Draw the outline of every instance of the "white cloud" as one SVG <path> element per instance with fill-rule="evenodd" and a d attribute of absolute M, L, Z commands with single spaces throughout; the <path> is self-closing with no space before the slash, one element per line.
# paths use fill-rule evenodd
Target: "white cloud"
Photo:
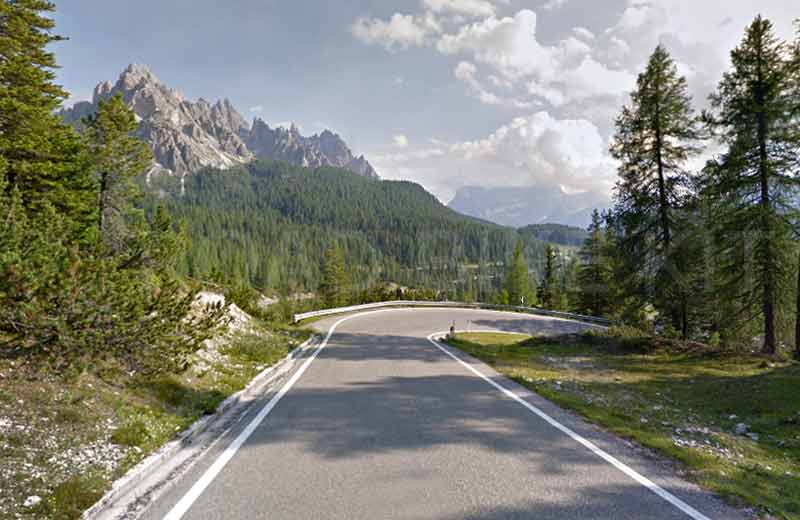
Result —
<path fill-rule="evenodd" d="M 434 141 L 435 146 L 400 153 L 374 156 L 373 161 L 385 177 L 406 178 L 420 182 L 430 189 L 442 200 L 449 200 L 457 188 L 464 185 L 504 186 L 527 185 L 562 185 L 567 191 L 591 191 L 608 192 L 613 181 L 614 164 L 606 152 L 607 144 L 594 124 L 584 119 L 557 119 L 545 111 L 515 118 L 483 139 L 452 143 Z"/>
<path fill-rule="evenodd" d="M 403 149 L 408 147 L 409 143 L 408 138 L 402 134 L 394 135 L 392 141 L 394 147 Z"/>
<path fill-rule="evenodd" d="M 610 190 L 614 177 L 614 163 L 607 151 L 615 117 L 656 45 L 663 43 L 676 61 L 680 73 L 687 76 L 696 106 L 701 109 L 729 64 L 729 51 L 741 41 L 744 29 L 758 12 L 773 21 L 779 37 L 793 37 L 791 21 L 798 16 L 795 8 L 785 0 L 729 0 L 721 12 L 718 3 L 689 0 L 627 0 L 615 22 L 606 27 L 567 26 L 546 41 L 538 37 L 538 15 L 529 8 L 504 17 L 489 0 L 421 0 L 421 13 L 405 15 L 404 23 L 419 28 L 415 36 L 401 37 L 403 30 L 389 38 L 389 26 L 401 25 L 395 16 L 384 22 L 372 20 L 370 41 L 392 49 L 414 45 L 424 46 L 450 60 L 454 76 L 465 85 L 467 94 L 485 104 L 521 114 L 483 139 L 454 143 L 436 141 L 416 150 L 412 145 L 400 153 L 379 156 L 375 163 L 384 175 L 418 180 L 446 201 L 460 185 L 522 185 L 556 181 L 568 190 Z M 541 8 L 557 8 L 566 0 L 547 0 Z M 601 9 L 600 3 L 584 0 L 586 9 Z M 533 106 L 544 106 L 548 109 L 531 114 Z"/>
<path fill-rule="evenodd" d="M 471 94 L 485 104 L 489 105 L 508 106 L 516 108 L 528 109 L 533 107 L 534 103 L 510 97 L 500 96 L 487 90 L 481 82 L 476 78 L 477 68 L 473 63 L 463 61 L 458 64 L 454 70 L 454 76 L 458 79 L 467 84 L 470 90 Z M 504 81 L 491 75 L 488 79 L 494 84 L 499 85 Z M 510 81 L 506 84 L 510 85 Z"/>
<path fill-rule="evenodd" d="M 566 4 L 568 0 L 549 0 L 544 4 L 542 5 L 542 9 L 547 10 L 553 10 L 561 7 Z"/>
<path fill-rule="evenodd" d="M 436 13 L 447 13 L 472 16 L 474 17 L 491 16 L 495 14 L 495 8 L 491 1 L 483 0 L 422 0 L 422 5 L 428 9 Z"/>
<path fill-rule="evenodd" d="M 578 38 L 587 41 L 591 41 L 595 39 L 595 34 L 586 28 L 578 26 L 572 29 L 573 34 Z"/>
<path fill-rule="evenodd" d="M 350 27 L 350 32 L 363 43 L 382 46 L 389 51 L 408 48 L 413 46 L 420 47 L 426 45 L 428 37 L 442 30 L 434 16 L 430 13 L 420 16 L 396 13 L 387 21 L 375 18 L 359 17 Z"/>
<path fill-rule="evenodd" d="M 443 35 L 437 45 L 439 51 L 448 55 L 469 54 L 477 61 L 492 67 L 504 81 L 526 85 L 527 93 L 536 98 L 541 98 L 556 107 L 571 102 L 602 96 L 620 96 L 631 88 L 635 78 L 630 72 L 610 68 L 592 57 L 593 49 L 585 40 L 587 35 L 582 33 L 583 39 L 570 36 L 551 45 L 542 45 L 536 38 L 537 15 L 532 11 L 522 10 L 512 17 L 500 18 L 490 17 L 480 22 L 462 26 L 457 33 Z M 461 76 L 461 80 L 474 81 L 474 73 L 471 77 Z"/>
<path fill-rule="evenodd" d="M 264 105 L 259 104 L 249 108 L 249 111 L 253 113 L 260 113 L 264 111 Z"/>

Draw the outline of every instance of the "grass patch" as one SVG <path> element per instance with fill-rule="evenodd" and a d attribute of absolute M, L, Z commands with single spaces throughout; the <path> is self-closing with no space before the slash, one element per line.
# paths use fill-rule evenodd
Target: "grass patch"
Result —
<path fill-rule="evenodd" d="M 100 474 L 86 476 L 76 475 L 57 485 L 49 497 L 33 509 L 38 516 L 62 520 L 68 520 L 80 517 L 83 511 L 90 507 L 103 496 L 106 486 L 106 480 Z"/>
<path fill-rule="evenodd" d="M 291 350 L 292 346 L 284 338 L 275 336 L 265 337 L 253 335 L 244 335 L 229 345 L 222 349 L 222 353 L 229 357 L 234 362 L 247 364 L 264 365 L 268 366 L 277 362 L 286 356 Z"/>
<path fill-rule="evenodd" d="M 68 379 L 52 373 L 34 380 L 22 377 L 13 358 L 0 356 L 0 508 L 0 518 L 35 518 L 76 519 L 106 491 L 114 480 L 203 415 L 213 413 L 225 398 L 244 387 L 257 373 L 281 359 L 310 335 L 309 331 L 295 327 L 266 325 L 255 319 L 250 323 L 251 334 L 226 338 L 222 346 L 197 355 L 192 365 L 184 372 L 152 377 L 126 374 L 109 365 L 108 370 L 90 370 Z M 25 499 L 38 495 L 43 501 L 32 507 L 23 506 Z"/>
<path fill-rule="evenodd" d="M 527 338 L 523 339 L 494 334 L 471 333 L 458 335 L 449 342 L 467 353 L 488 363 L 500 372 L 558 404 L 577 412 L 590 421 L 679 461 L 692 480 L 738 504 L 754 506 L 761 513 L 789 519 L 800 519 L 800 363 L 770 361 L 758 356 L 719 352 L 701 346 L 639 337 L 616 341 L 608 337 Z M 736 433 L 737 425 L 745 425 L 747 431 Z"/>

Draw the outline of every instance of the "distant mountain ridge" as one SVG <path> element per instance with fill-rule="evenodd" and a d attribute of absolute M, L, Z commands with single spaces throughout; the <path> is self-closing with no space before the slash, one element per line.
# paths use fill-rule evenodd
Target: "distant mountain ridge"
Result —
<path fill-rule="evenodd" d="M 458 212 L 499 224 L 518 228 L 533 224 L 554 223 L 585 228 L 591 222 L 591 214 L 594 209 L 605 209 L 611 206 L 610 198 L 594 192 L 570 193 L 558 186 L 496 187 L 466 186 L 458 189 L 448 206 Z"/>
<path fill-rule="evenodd" d="M 364 156 L 355 156 L 341 137 L 329 130 L 307 137 L 302 135 L 294 125 L 290 128 L 272 128 L 258 117 L 250 125 L 227 99 L 211 103 L 201 98 L 195 102 L 187 100 L 177 91 L 163 84 L 146 65 L 131 64 L 121 74 L 115 84 L 110 81 L 99 83 L 94 91 L 92 101 L 80 102 L 62 112 L 62 116 L 68 123 L 77 124 L 85 117 L 95 112 L 99 102 L 119 94 L 136 115 L 139 126 L 136 134 L 151 146 L 156 162 L 149 175 L 162 171 L 181 177 L 207 167 L 223 169 L 247 163 L 256 158 L 275 159 L 310 168 L 333 166 L 343 168 L 368 178 L 378 178 L 378 174 Z"/>

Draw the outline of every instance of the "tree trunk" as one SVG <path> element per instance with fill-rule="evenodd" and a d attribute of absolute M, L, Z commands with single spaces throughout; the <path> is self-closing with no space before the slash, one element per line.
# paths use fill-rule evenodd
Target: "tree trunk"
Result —
<path fill-rule="evenodd" d="M 681 302 L 681 334 L 684 341 L 688 339 L 689 329 L 688 311 L 688 307 L 687 298 L 683 295 Z"/>
<path fill-rule="evenodd" d="M 796 313 L 795 336 L 795 349 L 794 356 L 796 360 L 800 361 L 800 258 L 798 261 L 797 294 L 796 299 Z"/>
<path fill-rule="evenodd" d="M 670 257 L 671 233 L 669 218 L 669 203 L 667 195 L 667 191 L 662 150 L 663 146 L 663 138 L 661 128 L 661 118 L 660 99 L 656 99 L 655 142 L 655 152 L 658 178 L 659 200 L 659 215 L 661 223 L 663 250 L 662 252 L 664 264 L 662 268 L 668 274 L 669 272 L 665 265 Z M 669 301 L 666 303 L 672 324 L 675 329 L 682 329 L 683 325 L 682 323 L 681 310 L 675 302 Z"/>
<path fill-rule="evenodd" d="M 758 166 L 760 181 L 760 203 L 762 211 L 761 224 L 761 231 L 766 241 L 764 248 L 764 265 L 762 265 L 763 287 L 764 341 L 762 352 L 766 354 L 775 354 L 777 350 L 775 327 L 775 267 L 774 254 L 770 234 L 771 225 L 769 215 L 771 211 L 771 205 L 769 189 L 769 172 L 767 148 L 767 124 L 766 120 L 764 87 L 761 55 L 759 50 L 757 67 L 758 83 L 756 87 L 756 105 L 758 109 L 757 135 L 759 150 Z"/>

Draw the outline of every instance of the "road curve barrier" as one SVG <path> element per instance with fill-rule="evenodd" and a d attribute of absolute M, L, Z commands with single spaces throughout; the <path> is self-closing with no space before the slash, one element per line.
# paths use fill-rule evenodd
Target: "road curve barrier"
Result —
<path fill-rule="evenodd" d="M 391 307 L 434 307 L 480 309 L 523 313 L 561 318 L 590 323 L 605 327 L 612 325 L 613 321 L 603 318 L 531 307 L 492 304 L 438 301 L 394 300 L 358 305 L 326 309 L 296 314 L 293 317 L 294 324 L 307 319 L 339 314 Z"/>

